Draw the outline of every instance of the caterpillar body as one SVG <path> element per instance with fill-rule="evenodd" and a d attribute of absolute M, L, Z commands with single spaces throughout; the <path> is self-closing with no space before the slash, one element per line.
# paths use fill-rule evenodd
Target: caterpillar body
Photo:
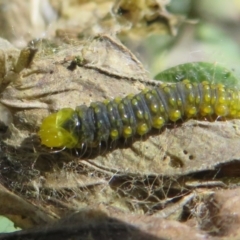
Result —
<path fill-rule="evenodd" d="M 167 122 L 175 122 L 181 119 L 200 118 L 204 118 L 211 119 L 221 117 L 227 119 L 240 118 L 240 92 L 234 88 L 229 88 L 222 84 L 216 84 L 205 81 L 198 83 L 191 83 L 188 79 L 181 82 L 170 84 L 164 83 L 151 89 L 145 89 L 136 95 L 131 94 L 123 98 L 116 98 L 113 100 L 107 100 L 103 102 L 94 102 L 88 107 L 85 105 L 78 106 L 75 110 L 70 108 L 64 108 L 50 115 L 44 119 L 38 133 L 41 139 L 42 144 L 48 147 L 69 148 L 75 148 L 84 146 L 93 146 L 103 141 L 114 140 L 121 138 L 127 139 L 136 135 L 142 136 L 148 133 L 152 129 L 161 129 Z"/>

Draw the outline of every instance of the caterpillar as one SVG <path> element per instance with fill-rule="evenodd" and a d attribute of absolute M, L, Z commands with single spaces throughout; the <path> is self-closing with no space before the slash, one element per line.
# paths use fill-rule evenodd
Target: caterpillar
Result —
<path fill-rule="evenodd" d="M 192 118 L 202 118 L 211 119 L 221 117 L 227 119 L 240 118 L 240 92 L 234 88 L 229 88 L 222 84 L 217 84 L 204 81 L 200 83 L 191 83 L 188 79 L 181 82 L 171 84 L 163 83 L 151 89 L 147 88 L 135 95 L 131 94 L 123 98 L 118 97 L 113 100 L 106 100 L 102 102 L 94 102 L 88 107 L 85 105 L 80 105 L 74 109 L 68 108 L 64 108 L 55 113 L 53 113 L 44 119 L 38 133 L 42 144 L 48 147 L 67 148 L 77 148 L 83 146 L 95 146 L 99 143 L 110 140 L 114 141 L 120 138 L 128 139 L 137 135 L 142 136 L 146 135 L 151 129 L 160 129 L 169 122 L 176 122 L 181 119 L 186 120 Z"/>

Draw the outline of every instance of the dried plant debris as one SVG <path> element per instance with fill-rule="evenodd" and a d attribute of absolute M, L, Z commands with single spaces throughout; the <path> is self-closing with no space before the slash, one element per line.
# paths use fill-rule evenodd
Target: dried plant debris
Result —
<path fill-rule="evenodd" d="M 137 39 L 154 34 L 176 34 L 180 25 L 183 23 L 184 17 L 172 14 L 166 10 L 166 5 L 171 1 L 161 0 L 145 0 L 137 1 L 133 0 L 129 1 L 121 0 L 94 0 L 88 1 L 56 0 L 33 1 L 29 0 L 24 2 L 20 0 L 14 0 L 10 1 L 4 0 L 0 0 L 0 24 L 1 30 L 0 37 L 8 39 L 14 46 L 23 47 L 34 38 L 40 38 L 44 35 L 51 39 L 54 35 L 63 42 L 74 43 L 80 39 L 87 38 L 100 34 L 110 33 L 122 37 L 128 38 L 132 36 Z"/>
<path fill-rule="evenodd" d="M 183 16 L 173 15 L 166 10 L 166 6 L 171 1 L 153 0 L 143 0 L 139 1 L 131 0 L 118 0 L 112 1 L 106 0 L 104 1 L 91 1 L 75 2 L 65 1 L 57 7 L 60 14 L 59 22 L 57 24 L 57 36 L 65 41 L 70 42 L 76 39 L 88 36 L 92 36 L 97 34 L 110 33 L 113 35 L 117 34 L 121 38 L 123 37 L 139 39 L 139 37 L 145 37 L 153 34 L 157 34 L 161 35 L 166 34 L 171 34 L 176 35 L 179 27 L 183 22 L 184 18 Z M 65 29 L 64 26 L 68 26 Z"/>
<path fill-rule="evenodd" d="M 117 145 L 103 145 L 85 153 L 80 149 L 66 150 L 49 149 L 41 146 L 37 133 L 44 117 L 64 107 L 74 108 L 79 105 L 116 97 L 139 92 L 152 82 L 148 77 L 148 74 L 136 57 L 125 47 L 112 37 L 101 35 L 76 45 L 53 46 L 54 50 L 41 48 L 36 52 L 37 45 L 29 46 L 20 51 L 11 46 L 8 42 L 1 40 L 1 65 L 0 120 L 5 129 L 1 128 L 0 159 L 1 204 L 0 213 L 11 217 L 15 223 L 23 228 L 35 226 L 43 226 L 77 211 L 81 211 L 87 207 L 95 207 L 91 214 L 91 222 L 74 228 L 83 236 L 88 233 L 94 235 L 100 227 L 106 229 L 102 236 L 112 236 L 113 229 L 118 229 L 125 236 L 135 236 L 150 239 L 149 233 L 155 239 L 173 238 L 184 239 L 188 236 L 193 236 L 193 239 L 203 239 L 207 236 L 221 234 L 226 236 L 230 234 L 230 227 L 223 228 L 223 222 L 213 219 L 207 223 L 206 213 L 217 211 L 214 204 L 210 206 L 209 200 L 213 199 L 221 209 L 226 200 L 214 193 L 221 187 L 222 193 L 230 194 L 228 187 L 237 188 L 239 184 L 240 155 L 239 120 L 212 122 L 191 120 L 181 124 L 170 125 L 160 131 L 154 132 L 145 137 L 122 142 Z M 99 223 L 99 211 L 103 211 L 100 202 L 113 212 L 101 215 L 104 219 L 103 223 Z M 37 234 L 39 230 L 19 233 L 19 239 L 23 239 L 24 234 Z M 53 234 L 63 226 L 59 223 L 61 227 L 54 225 L 49 231 Z M 73 228 L 66 225 L 64 231 L 69 234 Z M 236 190 L 236 200 L 239 194 Z M 28 221 L 22 221 L 27 217 Z"/>
<path fill-rule="evenodd" d="M 125 26 L 122 31 L 126 33 L 127 28 L 129 32 L 131 28 L 131 35 L 135 32 L 137 36 L 160 33 L 168 32 L 174 35 L 176 35 L 178 24 L 179 26 L 183 19 L 179 16 L 175 16 L 166 11 L 166 5 L 170 3 L 170 1 L 162 0 L 148 0 L 144 1 L 124 0 L 117 0 L 114 4 L 112 11 L 116 18 L 119 23 L 123 26 Z"/>
<path fill-rule="evenodd" d="M 0 239 L 10 240 L 11 239 L 90 239 L 117 239 L 128 239 L 155 240 L 174 239 L 187 239 L 189 235 L 193 239 L 199 240 L 207 238 L 206 234 L 200 233 L 189 227 L 181 223 L 159 219 L 155 217 L 135 215 L 126 215 L 116 211 L 113 209 L 107 209 L 103 206 L 97 209 L 88 209 L 70 216 L 53 225 L 48 225 L 48 227 L 37 228 L 9 234 L 3 234 Z"/>
<path fill-rule="evenodd" d="M 0 37 L 8 39 L 10 42 L 16 46 L 21 47 L 25 46 L 29 40 L 30 41 L 33 38 L 42 36 L 42 35 L 47 29 L 48 24 L 53 22 L 57 17 L 57 13 L 51 5 L 48 0 L 40 1 L 36 1 L 26 0 L 28 1 L 14 0 L 10 1 L 6 0 L 0 0 L 0 26 L 1 30 Z"/>

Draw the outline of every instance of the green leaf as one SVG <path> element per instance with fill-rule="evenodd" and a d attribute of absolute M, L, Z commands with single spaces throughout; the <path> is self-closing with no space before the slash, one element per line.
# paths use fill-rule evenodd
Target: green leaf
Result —
<path fill-rule="evenodd" d="M 21 228 L 15 227 L 13 222 L 7 218 L 3 216 L 0 216 L 0 233 L 5 233 L 17 231 L 22 229 L 19 229 Z"/>
<path fill-rule="evenodd" d="M 227 86 L 232 86 L 232 87 L 240 85 L 239 80 L 234 76 L 234 72 L 216 63 L 200 62 L 195 62 L 191 63 L 188 63 L 179 65 L 168 69 L 156 75 L 154 79 L 163 81 L 164 82 L 170 82 L 174 83 L 179 82 L 185 79 L 187 79 L 191 81 L 192 82 L 197 82 L 208 81 L 214 83 L 221 83 Z"/>

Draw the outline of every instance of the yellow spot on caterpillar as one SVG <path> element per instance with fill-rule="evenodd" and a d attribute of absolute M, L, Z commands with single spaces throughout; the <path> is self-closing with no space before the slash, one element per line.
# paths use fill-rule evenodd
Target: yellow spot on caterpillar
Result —
<path fill-rule="evenodd" d="M 166 93 L 170 93 L 171 92 L 171 88 L 168 86 L 167 86 L 163 88 L 163 91 Z"/>
<path fill-rule="evenodd" d="M 204 96 L 204 101 L 205 103 L 209 103 L 211 100 L 211 95 L 206 93 Z"/>
<path fill-rule="evenodd" d="M 200 95 L 196 96 L 195 101 L 197 105 L 200 104 L 200 96 L 198 96 Z"/>
<path fill-rule="evenodd" d="M 197 111 L 196 107 L 192 106 L 188 106 L 190 107 L 186 107 L 185 113 L 188 119 L 189 118 L 196 116 L 197 112 Z"/>
<path fill-rule="evenodd" d="M 130 94 L 126 97 L 130 100 L 135 96 L 134 94 Z"/>
<path fill-rule="evenodd" d="M 150 93 L 147 93 L 145 96 L 146 100 L 151 100 L 153 97 L 154 96 Z"/>
<path fill-rule="evenodd" d="M 188 102 L 190 103 L 194 103 L 195 102 L 195 98 L 193 94 L 194 93 L 189 93 L 188 98 Z"/>
<path fill-rule="evenodd" d="M 183 100 L 179 99 L 177 101 L 177 106 L 181 108 L 182 106 L 182 101 Z"/>
<path fill-rule="evenodd" d="M 138 101 L 136 99 L 132 99 L 132 105 L 137 106 L 138 105 Z"/>
<path fill-rule="evenodd" d="M 102 102 L 106 105 L 108 105 L 110 102 L 110 100 L 108 99 L 106 99 Z"/>
<path fill-rule="evenodd" d="M 176 109 L 177 110 L 173 110 L 169 112 L 169 119 L 174 122 L 175 122 L 181 118 L 181 112 L 180 111 Z"/>
<path fill-rule="evenodd" d="M 137 114 L 136 115 L 138 119 L 143 119 L 143 112 L 141 111 L 137 111 Z"/>
<path fill-rule="evenodd" d="M 124 138 L 128 138 L 132 136 L 132 128 L 129 126 L 125 126 L 123 129 L 123 136 Z"/>
<path fill-rule="evenodd" d="M 213 110 L 211 106 L 209 105 L 204 105 L 206 106 L 202 106 L 200 109 L 200 113 L 202 116 L 206 116 L 212 114 L 213 112 Z"/>
<path fill-rule="evenodd" d="M 156 104 L 151 104 L 150 109 L 152 113 L 157 113 L 158 109 L 158 105 Z"/>
<path fill-rule="evenodd" d="M 192 88 L 192 84 L 188 83 L 185 85 L 186 89 L 191 90 Z"/>
<path fill-rule="evenodd" d="M 144 114 L 144 119 L 147 120 L 149 120 L 149 117 L 147 113 Z"/>
<path fill-rule="evenodd" d="M 117 96 L 114 100 L 114 103 L 115 101 L 118 105 L 122 100 L 122 98 L 118 97 Z"/>
<path fill-rule="evenodd" d="M 119 103 L 118 107 L 120 111 L 121 110 L 124 110 L 124 104 L 123 103 Z"/>
<path fill-rule="evenodd" d="M 174 107 L 175 105 L 176 107 L 176 99 L 174 97 L 170 97 L 172 98 L 169 98 L 169 104 Z"/>
<path fill-rule="evenodd" d="M 218 102 L 221 104 L 223 104 L 227 101 L 226 100 L 225 96 L 221 96 L 218 98 Z"/>
<path fill-rule="evenodd" d="M 226 105 L 220 104 L 222 105 L 219 104 L 215 106 L 215 114 L 219 116 L 226 116 L 228 113 L 228 109 Z"/>
<path fill-rule="evenodd" d="M 110 136 L 112 140 L 118 139 L 119 138 L 119 134 L 117 130 L 116 129 L 112 129 L 110 133 Z"/>
<path fill-rule="evenodd" d="M 163 126 L 165 122 L 166 121 L 162 118 L 164 117 L 159 116 L 161 117 L 157 117 L 153 118 L 153 122 L 152 125 L 153 123 L 153 128 L 160 129 L 162 126 L 163 128 Z"/>
<path fill-rule="evenodd" d="M 147 133 L 149 129 L 146 123 L 141 123 L 143 124 L 139 124 L 137 128 L 137 133 L 141 136 Z"/>
<path fill-rule="evenodd" d="M 113 111 L 113 107 L 111 105 L 107 105 L 107 108 L 109 112 L 112 112 Z"/>

